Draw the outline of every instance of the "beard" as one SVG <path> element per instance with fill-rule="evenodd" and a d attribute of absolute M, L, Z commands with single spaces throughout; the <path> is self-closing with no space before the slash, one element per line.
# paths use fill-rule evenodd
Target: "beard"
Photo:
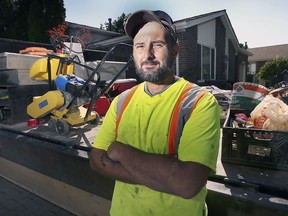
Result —
<path fill-rule="evenodd" d="M 174 75 L 173 72 L 172 68 L 173 66 L 173 57 L 169 56 L 163 64 L 163 65 L 159 67 L 156 71 L 153 69 L 144 71 L 142 68 L 143 67 L 136 66 L 136 73 L 140 78 L 141 80 L 156 84 L 161 84 L 165 83 L 166 79 L 172 75 Z M 160 62 L 156 60 L 147 60 L 143 62 L 142 61 L 141 66 L 142 66 L 146 64 L 151 64 L 155 65 L 159 64 L 160 66 Z"/>

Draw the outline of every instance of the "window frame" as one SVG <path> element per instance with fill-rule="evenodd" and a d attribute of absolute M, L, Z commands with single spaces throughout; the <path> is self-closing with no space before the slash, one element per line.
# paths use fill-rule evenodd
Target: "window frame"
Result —
<path fill-rule="evenodd" d="M 216 48 L 214 47 L 209 46 L 204 44 L 200 44 L 201 59 L 200 61 L 201 79 L 202 81 L 207 80 L 216 80 Z M 205 78 L 204 75 L 204 64 L 203 59 L 204 61 L 203 54 L 203 48 L 205 48 L 209 49 L 209 70 L 208 75 L 209 73 L 209 79 Z"/>

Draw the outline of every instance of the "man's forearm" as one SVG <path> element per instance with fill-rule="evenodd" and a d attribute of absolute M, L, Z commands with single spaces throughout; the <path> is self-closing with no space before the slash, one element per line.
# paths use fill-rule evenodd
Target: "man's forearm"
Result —
<path fill-rule="evenodd" d="M 129 172 L 118 162 L 116 162 L 112 160 L 107 156 L 107 152 L 103 150 L 92 148 L 91 154 L 90 157 L 90 162 L 91 168 L 99 173 L 115 180 L 118 180 L 129 183 L 134 184 L 136 183 L 133 179 Z"/>
<path fill-rule="evenodd" d="M 176 158 L 166 155 L 162 155 L 146 153 L 127 145 L 116 142 L 112 143 L 107 152 L 109 158 L 119 162 L 130 174 L 137 183 L 142 184 L 155 190 L 162 192 L 170 193 L 184 197 L 190 197 L 196 195 L 203 186 L 208 176 L 209 170 L 208 168 L 202 165 L 190 162 L 181 162 Z"/>

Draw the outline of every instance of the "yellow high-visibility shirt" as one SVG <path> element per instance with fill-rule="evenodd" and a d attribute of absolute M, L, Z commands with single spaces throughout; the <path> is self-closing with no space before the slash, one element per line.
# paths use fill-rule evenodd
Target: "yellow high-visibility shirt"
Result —
<path fill-rule="evenodd" d="M 164 91 L 153 96 L 148 95 L 144 90 L 145 83 L 140 84 L 123 113 L 122 118 L 119 124 L 117 141 L 127 144 L 146 152 L 160 154 L 168 154 L 168 136 L 171 117 L 174 107 L 181 92 L 188 82 L 181 77 Z M 150 215 L 163 216 L 173 215 L 189 216 L 193 215 L 197 216 L 202 215 L 205 208 L 205 199 L 207 191 L 205 186 L 197 195 L 190 199 L 186 199 L 173 195 L 156 191 L 142 185 L 134 185 L 116 181 L 112 202 L 111 215 L 127 216 Z M 208 167 L 215 173 L 218 153 L 220 133 L 220 115 L 219 106 L 215 98 L 209 92 L 200 99 L 183 129 L 178 149 L 178 159 L 182 161 L 193 161 L 204 165 Z M 104 119 L 104 121 L 96 137 L 93 147 L 100 149 L 107 150 L 110 144 L 115 140 L 116 134 L 115 130 L 116 126 L 116 109 L 118 96 L 112 103 Z"/>

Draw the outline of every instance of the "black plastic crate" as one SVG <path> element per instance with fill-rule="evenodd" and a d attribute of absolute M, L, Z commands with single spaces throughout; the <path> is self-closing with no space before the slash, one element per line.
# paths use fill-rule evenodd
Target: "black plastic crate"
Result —
<path fill-rule="evenodd" d="M 262 167 L 272 169 L 288 170 L 288 132 L 284 131 L 278 131 L 266 130 L 247 128 L 233 128 L 232 123 L 235 117 L 233 116 L 237 113 L 241 112 L 248 115 L 251 113 L 249 111 L 237 110 L 229 110 L 226 121 L 222 129 L 222 162 L 230 163 L 234 163 L 238 164 L 251 166 L 256 167 Z"/>

